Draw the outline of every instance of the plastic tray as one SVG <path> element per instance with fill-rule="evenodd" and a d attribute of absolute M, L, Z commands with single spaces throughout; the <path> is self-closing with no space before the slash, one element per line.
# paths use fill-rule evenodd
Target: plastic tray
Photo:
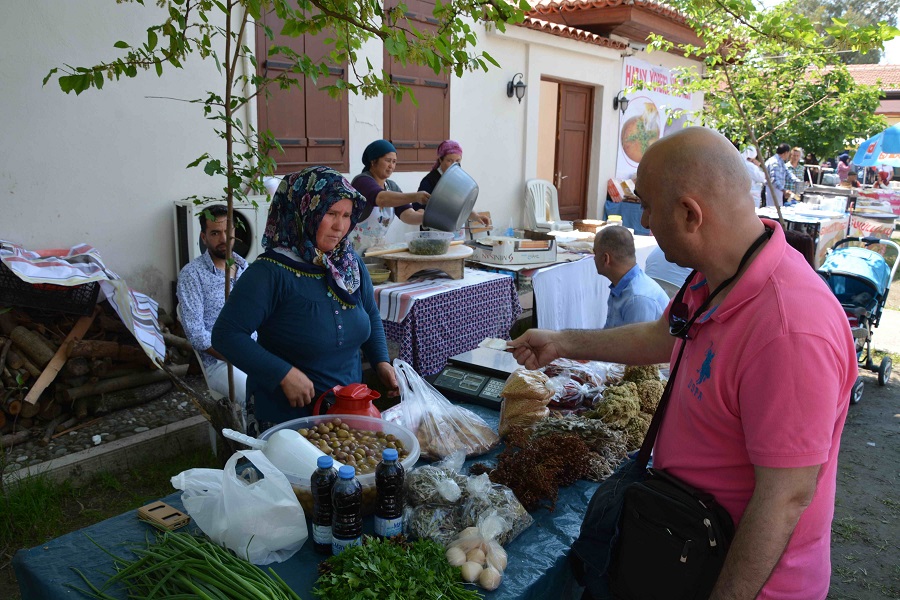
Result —
<path fill-rule="evenodd" d="M 326 414 L 326 415 L 306 417 L 285 422 L 269 429 L 259 435 L 259 439 L 266 440 L 276 431 L 288 428 L 297 430 L 307 428 L 339 418 L 352 428 L 365 431 L 383 432 L 394 435 L 403 442 L 404 447 L 410 454 L 400 462 L 408 473 L 420 458 L 420 448 L 418 440 L 410 430 L 399 425 L 373 417 L 354 415 Z M 374 513 L 376 500 L 375 473 L 356 475 L 363 489 L 363 515 Z M 307 515 L 312 515 L 312 497 L 309 478 L 286 475 Z"/>
<path fill-rule="evenodd" d="M 49 284 L 31 284 L 22 280 L 11 271 L 6 265 L 0 262 L 0 306 L 15 306 L 27 308 L 60 312 L 84 316 L 91 314 L 97 301 L 99 290 L 99 285 L 96 281 L 75 286 L 64 286 Z"/>

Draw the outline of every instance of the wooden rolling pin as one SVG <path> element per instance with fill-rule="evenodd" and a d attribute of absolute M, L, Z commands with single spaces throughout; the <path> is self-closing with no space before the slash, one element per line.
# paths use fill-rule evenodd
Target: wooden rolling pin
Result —
<path fill-rule="evenodd" d="M 364 257 L 366 258 L 402 252 L 408 250 L 408 245 L 404 245 L 388 249 L 376 250 L 372 251 L 368 251 L 364 253 Z M 464 240 L 453 240 L 450 244 L 452 246 L 464 244 Z"/>

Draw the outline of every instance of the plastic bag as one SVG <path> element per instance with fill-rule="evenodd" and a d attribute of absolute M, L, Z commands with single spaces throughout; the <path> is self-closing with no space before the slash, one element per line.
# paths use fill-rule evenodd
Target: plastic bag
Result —
<path fill-rule="evenodd" d="M 462 527 L 482 526 L 485 519 L 492 518 L 492 539 L 496 539 L 499 544 L 505 546 L 533 523 L 533 519 L 516 497 L 512 490 L 504 485 L 492 483 L 486 473 L 481 475 L 469 477 L 466 487 L 467 498 L 460 508 L 459 521 Z"/>
<path fill-rule="evenodd" d="M 425 504 L 443 505 L 450 506 L 454 505 L 460 500 L 468 478 L 460 473 L 465 457 L 464 451 L 460 450 L 452 454 L 443 460 L 433 465 L 425 465 L 415 468 L 407 474 L 404 482 L 407 504 L 413 507 Z"/>
<path fill-rule="evenodd" d="M 499 426 L 499 434 L 505 437 L 513 427 L 528 427 L 548 416 L 550 411 L 547 406 L 555 391 L 549 384 L 549 379 L 543 372 L 532 370 L 518 369 L 509 376 L 500 395 L 504 398 L 501 404 Z"/>
<path fill-rule="evenodd" d="M 459 564 L 462 560 L 462 575 L 464 580 L 478 583 L 483 588 L 490 591 L 495 589 L 500 585 L 503 573 L 507 565 L 507 554 L 497 539 L 498 535 L 509 528 L 508 523 L 493 510 L 479 520 L 478 525 L 466 528 L 449 544 L 446 555 L 450 564 Z"/>
<path fill-rule="evenodd" d="M 227 462 L 224 469 L 189 469 L 170 479 L 175 488 L 183 491 L 182 502 L 186 510 L 203 532 L 213 541 L 230 549 L 238 556 L 258 565 L 285 561 L 298 551 L 309 535 L 303 510 L 288 480 L 259 450 L 237 451 Z M 237 464 L 242 457 L 253 464 L 248 478 L 238 475 Z"/>
<path fill-rule="evenodd" d="M 469 458 L 488 452 L 500 442 L 499 437 L 481 417 L 462 407 L 454 405 L 428 383 L 406 362 L 397 359 L 393 362 L 400 390 L 401 403 L 382 413 L 384 419 L 406 427 L 414 432 L 420 444 L 421 457 L 430 460 L 442 459 L 458 450 L 463 450 Z"/>
<path fill-rule="evenodd" d="M 459 521 L 458 506 L 444 506 L 432 504 L 425 504 L 414 507 L 407 507 L 404 511 L 404 534 L 415 539 L 428 539 L 446 546 L 462 528 Z"/>

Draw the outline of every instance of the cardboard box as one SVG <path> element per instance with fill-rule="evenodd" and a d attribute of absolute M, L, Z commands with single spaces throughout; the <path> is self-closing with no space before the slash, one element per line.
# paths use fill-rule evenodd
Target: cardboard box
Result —
<path fill-rule="evenodd" d="M 486 244 L 476 241 L 473 247 L 474 251 L 471 260 L 497 264 L 517 264 L 546 263 L 555 261 L 557 256 L 556 240 L 531 240 L 511 238 L 492 237 L 493 244 Z"/>

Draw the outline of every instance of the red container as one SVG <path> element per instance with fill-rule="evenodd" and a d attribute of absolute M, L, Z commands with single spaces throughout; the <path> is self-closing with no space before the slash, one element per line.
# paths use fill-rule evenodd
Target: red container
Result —
<path fill-rule="evenodd" d="M 341 414 L 368 416 L 381 419 L 381 413 L 372 402 L 380 397 L 379 393 L 360 383 L 354 383 L 346 386 L 337 386 L 322 394 L 317 400 L 313 410 L 313 415 L 320 415 L 323 400 L 330 393 L 334 393 L 336 401 L 327 412 L 333 414 Z"/>

